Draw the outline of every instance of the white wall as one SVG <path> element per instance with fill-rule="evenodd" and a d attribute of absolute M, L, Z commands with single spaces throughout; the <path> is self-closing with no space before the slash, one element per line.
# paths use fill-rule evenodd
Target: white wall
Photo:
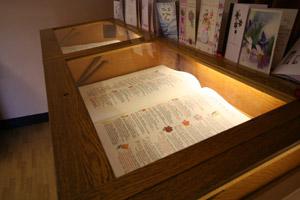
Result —
<path fill-rule="evenodd" d="M 40 42 L 39 34 L 39 30 L 42 29 L 105 18 L 112 17 L 113 11 L 112 4 L 113 0 L 18 0 L 0 0 L 0 120 L 47 112 L 47 104 L 44 80 Z"/>

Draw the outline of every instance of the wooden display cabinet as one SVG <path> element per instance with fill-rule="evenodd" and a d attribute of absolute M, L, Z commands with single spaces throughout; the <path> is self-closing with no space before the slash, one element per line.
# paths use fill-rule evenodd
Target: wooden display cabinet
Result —
<path fill-rule="evenodd" d="M 59 199 L 198 199 L 213 199 L 240 198 L 287 172 L 300 164 L 300 102 L 294 95 L 299 86 L 290 82 L 258 73 L 241 67 L 236 64 L 228 62 L 221 58 L 208 55 L 163 39 L 134 44 L 127 45 L 121 44 L 110 45 L 104 49 L 99 47 L 92 51 L 86 50 L 67 55 L 62 54 L 55 30 L 49 29 L 41 32 L 45 74 L 51 131 L 53 140 L 58 192 Z M 79 93 L 78 86 L 92 83 L 155 66 L 162 64 L 174 69 L 191 73 L 197 77 L 202 86 L 209 87 L 215 90 L 234 106 L 241 111 L 251 117 L 251 120 L 216 135 L 180 151 L 120 177 L 116 178 L 82 99 Z M 89 65 L 95 58 L 100 57 L 106 62 L 83 82 L 78 81 Z"/>

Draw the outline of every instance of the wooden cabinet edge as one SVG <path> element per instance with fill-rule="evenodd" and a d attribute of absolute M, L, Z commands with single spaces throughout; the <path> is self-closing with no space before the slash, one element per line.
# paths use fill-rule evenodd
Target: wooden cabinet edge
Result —
<path fill-rule="evenodd" d="M 265 185 L 300 165 L 300 142 L 294 145 L 288 149 L 273 157 L 265 160 L 267 161 L 255 168 L 250 170 L 242 175 L 238 177 L 218 188 L 198 199 L 201 200 L 211 199 L 215 200 L 222 199 L 222 200 L 231 199 L 239 199 Z"/>

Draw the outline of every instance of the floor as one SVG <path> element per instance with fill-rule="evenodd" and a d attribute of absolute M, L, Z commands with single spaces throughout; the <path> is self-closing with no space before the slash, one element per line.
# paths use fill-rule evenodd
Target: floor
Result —
<path fill-rule="evenodd" d="M 0 200 L 57 200 L 54 165 L 53 152 L 51 141 L 50 131 L 48 122 L 11 130 L 1 130 L 0 135 Z M 288 175 L 277 180 L 258 191 L 245 198 L 248 200 L 262 200 L 267 199 L 278 200 L 276 199 L 293 200 L 300 199 L 300 167 Z"/>
<path fill-rule="evenodd" d="M 263 187 L 255 192 L 247 196 L 244 200 L 299 200 L 300 198 L 300 167 L 296 168 L 297 169 L 292 170 L 288 173 L 282 177 L 280 177 L 276 179 L 267 185 Z"/>
<path fill-rule="evenodd" d="M 57 200 L 56 191 L 53 154 L 48 122 L 11 130 L 0 130 L 0 200 Z"/>

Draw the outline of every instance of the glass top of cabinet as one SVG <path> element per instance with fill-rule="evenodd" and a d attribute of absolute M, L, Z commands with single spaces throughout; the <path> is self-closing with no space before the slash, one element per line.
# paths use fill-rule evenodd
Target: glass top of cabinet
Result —
<path fill-rule="evenodd" d="M 187 72 L 194 75 L 202 86 L 212 88 L 224 97 L 229 102 L 241 110 L 248 115 L 254 117 L 258 116 L 266 112 L 285 104 L 286 102 L 235 79 L 215 70 L 204 64 L 197 61 L 189 56 L 182 54 L 175 50 L 160 42 L 155 42 L 143 43 L 132 46 L 92 55 L 72 59 L 67 62 L 74 81 L 78 87 L 91 84 L 119 76 L 161 65 L 163 65 L 176 70 Z M 253 99 L 251 100 L 250 96 L 257 100 L 260 99 L 260 104 L 255 103 Z"/>
<path fill-rule="evenodd" d="M 181 150 L 193 144 L 198 143 L 209 138 L 213 139 L 215 135 L 283 105 L 287 103 L 279 99 L 218 71 L 179 51 L 170 47 L 159 41 L 155 41 L 131 46 L 68 60 L 67 64 L 76 85 L 97 131 L 104 148 L 116 177 L 121 176 L 157 160 Z M 129 167 L 115 156 L 129 149 L 137 150 L 141 140 L 151 147 L 158 146 L 152 152 L 159 152 L 152 158 Z M 129 131 L 128 138 L 136 138 L 132 140 L 128 139 L 113 139 L 118 138 L 126 138 Z M 139 129 L 141 124 L 145 124 L 143 128 Z M 139 160 L 135 156 L 133 160 Z M 144 135 L 147 139 L 143 140 Z"/>
<path fill-rule="evenodd" d="M 55 35 L 61 48 L 63 54 L 67 54 L 80 51 L 107 45 L 128 41 L 135 39 L 141 38 L 142 36 L 121 26 L 116 24 L 109 21 L 100 21 L 98 22 L 90 23 L 61 28 L 55 30 Z"/>

